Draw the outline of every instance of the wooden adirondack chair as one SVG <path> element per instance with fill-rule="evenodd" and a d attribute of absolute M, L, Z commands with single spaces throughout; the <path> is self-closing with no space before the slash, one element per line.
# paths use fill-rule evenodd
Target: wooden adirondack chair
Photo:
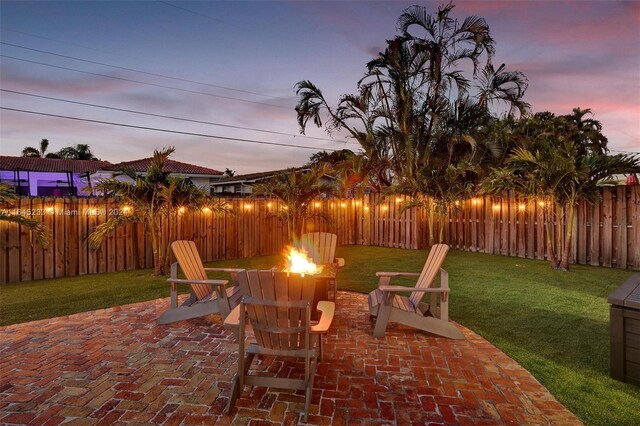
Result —
<path fill-rule="evenodd" d="M 251 270 L 243 272 L 238 275 L 243 297 L 240 304 L 225 321 L 225 325 L 231 327 L 239 327 L 239 357 L 238 372 L 234 378 L 230 396 L 226 410 L 227 414 L 231 411 L 237 398 L 242 392 L 244 385 L 292 389 L 305 391 L 305 400 L 304 421 L 307 421 L 308 412 L 315 373 L 322 341 L 321 334 L 327 331 L 333 319 L 335 304 L 327 301 L 319 303 L 318 309 L 322 311 L 322 316 L 316 325 L 311 325 L 311 302 L 315 289 L 315 280 L 312 276 L 266 270 L 262 271 Z M 252 361 L 256 355 L 303 358 L 305 362 L 304 377 L 300 379 L 290 378 L 267 377 L 249 374 Z M 246 317 L 248 317 L 255 335 L 256 342 L 245 346 L 245 337 Z"/>
<path fill-rule="evenodd" d="M 441 266 L 449 249 L 447 244 L 436 244 L 431 249 L 421 273 L 380 272 L 376 274 L 379 278 L 378 288 L 369 294 L 369 304 L 370 314 L 376 318 L 373 336 L 378 337 L 384 336 L 388 322 L 395 322 L 453 339 L 464 339 L 462 332 L 453 324 L 448 321 L 448 298 L 449 294 L 448 279 L 448 273 Z M 418 280 L 415 287 L 394 286 L 390 285 L 391 277 L 416 276 Z M 425 293 L 431 293 L 430 301 L 428 305 L 421 302 Z M 438 271 L 440 271 L 440 286 L 435 288 L 432 284 L 435 280 Z M 411 293 L 410 297 L 402 296 L 396 293 Z M 438 307 L 438 296 L 440 296 L 440 303 Z"/>
<path fill-rule="evenodd" d="M 243 269 L 219 268 L 205 268 L 202 262 L 194 241 L 175 241 L 170 245 L 177 260 L 171 267 L 171 277 L 167 281 L 171 283 L 171 297 L 170 308 L 157 319 L 157 324 L 166 324 L 209 315 L 218 312 L 224 319 L 238 303 L 241 296 L 240 290 L 237 284 L 237 275 Z M 177 288 L 179 283 L 185 283 L 190 285 L 191 294 L 179 307 L 177 303 L 178 292 Z M 227 287 L 228 280 L 210 280 L 207 275 L 207 271 L 215 271 L 226 272 L 230 274 L 233 282 L 233 286 Z M 178 279 L 178 264 L 182 270 L 187 279 Z"/>
<path fill-rule="evenodd" d="M 336 278 L 329 280 L 329 287 L 333 289 L 333 300 L 335 303 L 337 292 L 337 274 L 338 269 L 346 264 L 344 258 L 336 258 L 335 256 L 337 241 L 337 235 L 323 232 L 315 232 L 303 234 L 300 239 L 299 245 L 307 250 L 314 263 L 321 265 L 337 265 L 336 272 Z"/>

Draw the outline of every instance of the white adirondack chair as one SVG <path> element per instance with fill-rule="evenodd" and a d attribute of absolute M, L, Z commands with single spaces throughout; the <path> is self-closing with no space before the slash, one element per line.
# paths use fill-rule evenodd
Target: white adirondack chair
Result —
<path fill-rule="evenodd" d="M 321 265 L 335 265 L 336 277 L 328 281 L 329 289 L 333 291 L 333 301 L 336 302 L 337 288 L 337 279 L 339 268 L 345 266 L 345 260 L 342 258 L 336 258 L 335 255 L 337 243 L 337 235 L 324 232 L 315 232 L 303 234 L 300 239 L 299 245 L 307 250 L 314 263 Z"/>
<path fill-rule="evenodd" d="M 240 304 L 225 320 L 225 326 L 232 328 L 238 327 L 239 353 L 238 372 L 235 376 L 226 410 L 227 414 L 233 409 L 236 399 L 242 393 L 244 385 L 305 390 L 304 422 L 306 422 L 322 338 L 321 334 L 327 331 L 333 319 L 335 305 L 331 302 L 326 301 L 318 303 L 318 309 L 323 313 L 316 325 L 311 324 L 311 303 L 315 290 L 315 277 L 308 275 L 303 277 L 299 274 L 280 272 L 269 270 L 261 271 L 252 270 L 241 272 L 238 276 L 243 297 Z M 303 358 L 305 362 L 304 378 L 270 377 L 249 374 L 252 361 L 256 355 Z M 245 329 L 247 316 L 255 335 L 256 342 L 245 346 Z"/>
<path fill-rule="evenodd" d="M 464 339 L 464 335 L 448 318 L 448 302 L 449 296 L 448 273 L 441 266 L 449 249 L 447 244 L 436 244 L 431 249 L 421 273 L 380 272 L 376 274 L 379 278 L 378 288 L 369 294 L 369 304 L 370 314 L 376 318 L 373 336 L 378 337 L 384 336 L 388 322 L 395 322 L 429 332 L 438 335 L 455 339 Z M 393 286 L 389 283 L 393 277 L 418 277 L 415 287 Z M 438 272 L 440 270 L 440 287 L 432 286 Z M 431 295 L 429 305 L 421 302 L 426 292 Z M 397 293 L 410 293 L 410 296 L 404 296 Z"/>
<path fill-rule="evenodd" d="M 157 324 L 166 324 L 210 315 L 218 312 L 224 319 L 238 303 L 241 296 L 240 290 L 237 284 L 237 274 L 243 269 L 221 268 L 205 268 L 202 262 L 194 241 L 175 241 L 170 245 L 177 260 L 171 267 L 171 277 L 167 281 L 171 283 L 171 297 L 170 308 L 157 319 Z M 179 307 L 177 302 L 178 294 L 178 287 L 180 283 L 190 284 L 191 295 Z M 227 287 L 228 280 L 210 280 L 207 275 L 207 271 L 225 272 L 230 274 L 233 282 L 231 286 Z M 182 270 L 187 279 L 178 279 L 178 265 Z"/>

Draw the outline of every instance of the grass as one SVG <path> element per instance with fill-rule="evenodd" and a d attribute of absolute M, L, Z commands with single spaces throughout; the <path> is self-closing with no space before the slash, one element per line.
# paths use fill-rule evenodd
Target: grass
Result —
<path fill-rule="evenodd" d="M 444 267 L 449 270 L 452 290 L 450 309 L 452 318 L 486 338 L 525 367 L 569 409 L 588 425 L 636 425 L 640 416 L 640 388 L 609 379 L 608 295 L 632 274 L 621 270 L 575 265 L 569 273 L 552 271 L 546 262 L 481 254 L 450 251 Z M 76 277 L 0 286 L 0 324 L 11 324 L 168 296 L 168 285 L 163 279 L 151 277 L 151 270 L 145 270 Z M 341 272 L 339 284 L 342 289 L 367 292 L 376 286 L 375 271 L 420 271 L 427 252 L 371 247 L 349 246 L 339 248 L 338 255 L 347 259 L 347 265 Z M 251 268 L 267 268 L 279 262 L 278 255 L 217 262 L 209 265 Z"/>

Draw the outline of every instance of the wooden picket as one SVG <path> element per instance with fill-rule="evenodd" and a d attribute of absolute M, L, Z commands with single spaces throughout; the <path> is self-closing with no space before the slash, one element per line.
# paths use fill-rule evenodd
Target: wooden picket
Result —
<path fill-rule="evenodd" d="M 124 213 L 120 201 L 91 198 L 32 198 L 22 197 L 12 206 L 0 206 L 4 210 L 16 211 L 44 223 L 51 231 L 51 243 L 44 249 L 33 242 L 27 229 L 8 222 L 0 222 L 0 284 L 49 278 L 148 268 L 153 265 L 149 232 L 142 223 L 133 223 L 120 228 L 104 242 L 99 251 L 90 250 L 88 237 L 94 227 L 106 221 L 107 217 Z M 551 207 L 537 200 L 525 200 L 512 195 L 501 197 L 474 198 L 457 202 L 442 221 L 435 215 L 434 234 L 436 239 L 443 228 L 445 242 L 459 250 L 497 254 L 543 260 L 548 257 L 547 236 L 544 225 L 545 210 Z M 177 239 L 193 239 L 205 261 L 277 254 L 289 240 L 287 225 L 274 213 L 282 210 L 282 204 L 275 199 L 223 199 L 230 208 L 229 212 L 220 214 L 209 211 L 187 211 L 177 214 L 162 225 L 165 230 L 171 229 Z M 384 198 L 374 194 L 350 200 L 323 198 L 315 200 L 309 207 L 313 215 L 307 220 L 306 231 L 328 231 L 338 234 L 338 243 L 416 249 L 428 247 L 429 213 L 423 207 L 404 208 L 407 198 L 403 196 Z M 603 188 L 601 201 L 593 204 L 582 202 L 578 207 L 572 232 L 573 244 L 572 263 L 640 270 L 640 186 L 630 187 Z M 553 244 L 562 244 L 565 238 L 566 219 L 559 212 L 551 211 L 555 218 L 551 234 Z"/>

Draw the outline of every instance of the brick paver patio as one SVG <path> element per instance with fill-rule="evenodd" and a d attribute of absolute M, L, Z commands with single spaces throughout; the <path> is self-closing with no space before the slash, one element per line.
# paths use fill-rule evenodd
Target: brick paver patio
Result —
<path fill-rule="evenodd" d="M 155 319 L 168 305 L 167 298 L 125 306 L 0 328 L 0 423 L 52 425 L 68 422 L 76 424 L 152 423 L 179 424 L 297 424 L 303 403 L 303 395 L 275 389 L 256 388 L 243 394 L 231 416 L 223 415 L 232 377 L 236 370 L 237 344 L 231 334 L 221 326 L 219 317 L 181 322 L 167 326 L 156 326 Z M 326 341 L 326 358 L 318 367 L 309 419 L 312 424 L 574 424 L 581 423 L 522 367 L 472 331 L 462 328 L 467 340 L 455 341 L 392 325 L 383 339 L 372 338 L 372 324 L 368 318 L 366 295 L 340 292 L 335 321 Z M 299 373 L 301 366 L 265 358 L 260 366 L 267 374 L 290 375 Z"/>

